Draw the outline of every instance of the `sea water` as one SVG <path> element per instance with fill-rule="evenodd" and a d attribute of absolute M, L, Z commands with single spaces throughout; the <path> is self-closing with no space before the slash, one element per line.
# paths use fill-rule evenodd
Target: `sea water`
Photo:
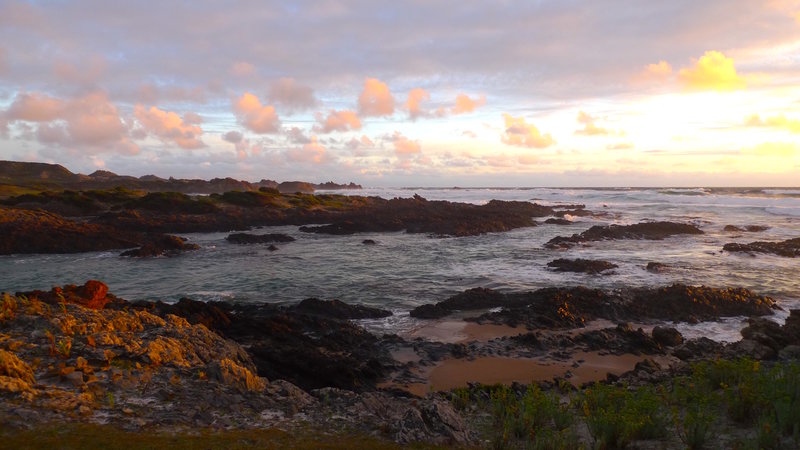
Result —
<path fill-rule="evenodd" d="M 791 308 L 800 307 L 800 259 L 769 255 L 722 252 L 723 245 L 728 242 L 779 241 L 800 236 L 800 189 L 736 188 L 655 189 L 625 188 L 603 189 L 528 188 L 502 189 L 490 188 L 405 188 L 331 192 L 389 198 L 419 195 L 430 200 L 445 200 L 483 204 L 492 199 L 530 201 L 546 205 L 582 204 L 597 215 L 573 218 L 570 225 L 546 225 L 462 238 L 435 238 L 424 234 L 390 233 L 361 233 L 349 236 L 333 236 L 300 232 L 297 226 L 265 227 L 255 233 L 287 233 L 298 240 L 278 245 L 279 251 L 269 251 L 266 245 L 234 245 L 224 240 L 228 233 L 191 233 L 182 235 L 202 248 L 171 258 L 122 258 L 117 251 L 61 255 L 0 255 L 0 291 L 15 292 L 99 279 L 107 283 L 112 293 L 126 299 L 176 301 L 182 297 L 207 301 L 295 303 L 312 296 L 389 309 L 395 314 L 387 319 L 363 322 L 369 329 L 379 332 L 403 332 L 420 325 L 407 313 L 420 304 L 440 301 L 463 290 L 479 286 L 505 291 L 523 291 L 552 286 L 584 286 L 606 289 L 665 285 L 680 283 L 718 287 L 743 287 L 774 298 L 785 310 L 775 316 L 781 322 Z M 664 220 L 695 224 L 704 231 L 703 235 L 676 236 L 660 241 L 615 240 L 589 243 L 566 250 L 544 249 L 543 244 L 555 236 L 568 236 L 596 225 L 637 223 L 644 220 Z M 545 265 L 556 258 L 604 259 L 620 267 L 600 275 L 554 272 Z M 742 317 L 678 328 L 690 337 L 704 335 L 725 341 L 738 340 Z M 723 231 L 724 225 L 769 227 L 758 233 Z M 670 267 L 662 273 L 645 271 L 648 262 L 660 262 Z M 377 246 L 361 244 L 364 239 L 376 240 Z"/>

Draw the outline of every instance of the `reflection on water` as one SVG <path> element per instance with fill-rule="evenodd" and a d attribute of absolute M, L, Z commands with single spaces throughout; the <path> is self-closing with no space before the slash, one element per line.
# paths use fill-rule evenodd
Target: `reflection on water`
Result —
<path fill-rule="evenodd" d="M 579 203 L 607 214 L 601 217 L 584 217 L 569 226 L 548 225 L 474 237 L 440 239 L 402 233 L 372 233 L 349 236 L 330 236 L 300 233 L 296 227 L 273 227 L 255 232 L 283 232 L 298 238 L 271 253 L 262 245 L 243 246 L 226 243 L 227 233 L 185 234 L 202 249 L 174 258 L 136 259 L 120 258 L 115 251 L 68 255 L 25 255 L 0 257 L 0 291 L 29 290 L 96 279 L 107 282 L 114 294 L 127 299 L 160 299 L 173 302 L 184 296 L 202 300 L 293 303 L 308 297 L 331 298 L 390 309 L 400 314 L 368 326 L 395 332 L 415 326 L 407 311 L 419 304 L 438 301 L 467 288 L 482 286 L 508 291 L 529 290 L 547 286 L 583 285 L 611 289 L 627 286 L 653 286 L 677 282 L 721 287 L 742 286 L 773 297 L 786 307 L 800 306 L 800 264 L 794 259 L 764 255 L 728 254 L 720 251 L 726 242 L 775 241 L 800 236 L 800 218 L 791 214 L 800 210 L 800 199 L 791 188 L 778 191 L 657 190 L 613 189 L 419 189 L 411 190 L 367 190 L 361 193 L 386 197 L 421 195 L 426 198 L 483 203 L 491 199 L 538 201 L 547 204 Z M 606 241 L 562 251 L 543 249 L 542 244 L 556 236 L 582 232 L 594 224 L 633 223 L 648 219 L 694 222 L 707 233 L 701 236 L 677 237 L 661 241 Z M 606 276 L 551 272 L 545 263 L 559 257 L 605 259 L 620 266 Z M 740 326 L 738 319 L 684 330 L 689 333 L 709 333 L 729 341 Z M 733 233 L 721 231 L 727 225 L 769 225 L 763 233 Z M 643 269 L 650 260 L 669 265 L 667 272 L 655 274 Z M 374 239 L 377 246 L 362 245 L 363 239 Z"/>

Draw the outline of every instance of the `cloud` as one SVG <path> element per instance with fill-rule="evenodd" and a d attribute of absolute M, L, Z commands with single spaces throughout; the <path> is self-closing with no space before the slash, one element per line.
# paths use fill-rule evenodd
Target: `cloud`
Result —
<path fill-rule="evenodd" d="M 64 61 L 55 62 L 52 67 L 53 73 L 59 81 L 63 82 L 86 85 L 92 85 L 101 80 L 107 70 L 108 62 L 103 56 L 93 55 L 91 57 L 85 58 L 76 63 Z"/>
<path fill-rule="evenodd" d="M 367 135 L 363 135 L 359 138 L 354 137 L 345 143 L 345 147 L 351 150 L 359 150 L 365 148 L 371 148 L 375 146 L 375 144 Z M 354 154 L 357 156 L 363 156 L 366 154 L 360 151 Z"/>
<path fill-rule="evenodd" d="M 259 134 L 273 133 L 279 131 L 280 122 L 273 106 L 267 105 L 262 105 L 258 98 L 254 95 L 250 93 L 245 93 L 240 98 L 235 100 L 233 105 L 234 111 L 240 124 L 252 131 Z"/>
<path fill-rule="evenodd" d="M 8 68 L 8 64 L 7 59 L 8 61 L 7 53 L 6 49 L 4 47 L 0 47 L 0 75 L 4 74 L 7 70 Z"/>
<path fill-rule="evenodd" d="M 363 89 L 358 99 L 358 110 L 362 117 L 373 117 L 388 116 L 394 114 L 395 100 L 390 91 L 388 85 L 375 78 L 369 78 L 365 80 Z"/>
<path fill-rule="evenodd" d="M 740 153 L 764 157 L 774 157 L 785 158 L 794 156 L 800 153 L 800 144 L 792 142 L 768 142 L 749 148 L 743 149 Z"/>
<path fill-rule="evenodd" d="M 292 78 L 281 78 L 270 84 L 267 97 L 270 101 L 285 107 L 290 111 L 302 111 L 316 106 L 318 102 L 311 87 L 301 84 Z"/>
<path fill-rule="evenodd" d="M 6 113 L 7 120 L 12 121 L 18 120 L 32 122 L 48 122 L 62 117 L 65 111 L 66 105 L 65 101 L 45 95 L 44 93 L 19 93 L 14 100 Z"/>
<path fill-rule="evenodd" d="M 285 134 L 290 142 L 294 144 L 306 144 L 311 142 L 311 139 L 306 135 L 304 130 L 298 127 L 292 127 L 285 130 Z"/>
<path fill-rule="evenodd" d="M 482 94 L 478 99 L 474 100 L 468 96 L 464 94 L 458 94 L 456 98 L 455 105 L 450 111 L 453 115 L 461 114 L 470 113 L 479 107 L 484 105 L 486 102 L 486 98 Z"/>
<path fill-rule="evenodd" d="M 393 143 L 396 156 L 400 158 L 407 158 L 413 155 L 421 152 L 421 146 L 419 141 L 411 140 L 396 130 L 389 140 Z"/>
<path fill-rule="evenodd" d="M 519 155 L 517 159 L 519 163 L 519 164 L 526 165 L 532 165 L 536 164 L 540 162 L 540 158 L 534 155 L 526 154 L 522 154 L 524 155 Z"/>
<path fill-rule="evenodd" d="M 730 91 L 744 89 L 747 83 L 737 72 L 732 58 L 726 57 L 723 53 L 716 51 L 708 51 L 698 60 L 694 60 L 694 66 L 681 69 L 678 74 L 678 79 L 687 89 L 698 90 Z"/>
<path fill-rule="evenodd" d="M 3 115 L 9 123 L 36 123 L 35 128 L 30 128 L 34 133 L 24 138 L 35 138 L 43 143 L 61 146 L 79 146 L 84 151 L 99 153 L 109 151 L 125 154 L 137 154 L 140 148 L 130 141 L 128 127 L 123 121 L 116 106 L 110 102 L 106 93 L 102 91 L 94 91 L 82 96 L 64 100 L 52 97 L 42 93 L 19 93 L 8 109 Z"/>
<path fill-rule="evenodd" d="M 304 145 L 300 148 L 290 149 L 286 154 L 288 160 L 292 162 L 303 163 L 307 163 L 320 164 L 330 162 L 330 157 L 325 147 L 318 142 L 318 138 L 316 136 L 312 136 L 310 142 Z"/>
<path fill-rule="evenodd" d="M 502 142 L 509 145 L 526 147 L 531 148 L 546 148 L 556 143 L 549 133 L 542 135 L 538 129 L 532 124 L 527 124 L 523 117 L 515 118 L 508 114 L 503 114 L 505 125 L 505 131 L 501 138 Z"/>
<path fill-rule="evenodd" d="M 630 142 L 619 142 L 621 143 L 609 144 L 606 147 L 607 150 L 625 150 L 632 149 L 634 148 L 634 144 Z"/>
<path fill-rule="evenodd" d="M 575 131 L 575 134 L 582 135 L 590 136 L 603 135 L 607 135 L 611 132 L 607 129 L 599 127 L 595 123 L 595 119 L 591 116 L 583 111 L 579 111 L 577 121 L 585 126 L 584 128 Z"/>
<path fill-rule="evenodd" d="M 255 73 L 255 66 L 247 62 L 240 61 L 233 64 L 229 70 L 229 74 L 239 77 L 246 77 L 251 75 Z"/>
<path fill-rule="evenodd" d="M 782 114 L 777 116 L 767 117 L 763 119 L 756 113 L 745 120 L 745 125 L 753 127 L 762 127 L 784 129 L 794 133 L 800 133 L 800 120 L 788 118 Z"/>
<path fill-rule="evenodd" d="M 193 113 L 185 114 L 183 119 L 175 112 L 164 111 L 152 106 L 148 109 L 141 105 L 136 105 L 134 109 L 134 115 L 145 130 L 154 135 L 164 142 L 171 142 L 184 149 L 197 149 L 205 146 L 200 137 L 203 133 L 202 129 L 198 124 L 202 119 L 197 115 Z"/>
<path fill-rule="evenodd" d="M 227 142 L 235 144 L 242 142 L 243 138 L 243 136 L 241 132 L 235 131 L 230 131 L 228 132 L 227 132 L 222 135 L 222 139 Z"/>
<path fill-rule="evenodd" d="M 166 101 L 201 103 L 207 102 L 207 93 L 205 87 L 198 87 L 188 88 L 180 86 L 159 86 L 152 84 L 144 84 L 139 86 L 135 94 L 137 101 L 141 103 L 150 104 Z"/>
<path fill-rule="evenodd" d="M 340 111 L 330 110 L 327 117 L 323 118 L 322 114 L 318 113 L 316 117 L 319 124 L 313 127 L 313 131 L 320 133 L 329 133 L 335 131 L 345 132 L 351 130 L 359 130 L 362 126 L 361 121 L 356 112 L 347 110 Z"/>
<path fill-rule="evenodd" d="M 410 120 L 415 120 L 420 117 L 425 115 L 424 111 L 422 110 L 421 103 L 430 99 L 430 94 L 425 89 L 419 88 L 414 88 L 409 92 L 405 107 L 408 111 Z"/>
<path fill-rule="evenodd" d="M 663 82 L 669 79 L 673 73 L 673 67 L 667 62 L 662 60 L 657 63 L 647 64 L 640 73 L 633 77 L 634 82 Z"/>

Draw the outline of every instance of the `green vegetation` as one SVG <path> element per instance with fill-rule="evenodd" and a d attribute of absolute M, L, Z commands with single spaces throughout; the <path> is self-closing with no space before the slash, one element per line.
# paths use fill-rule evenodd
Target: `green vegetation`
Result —
<path fill-rule="evenodd" d="M 153 192 L 131 201 L 124 206 L 132 209 L 139 208 L 149 210 L 175 213 L 196 214 L 203 214 L 217 212 L 219 208 L 207 197 L 192 197 L 188 195 L 176 192 Z"/>
<path fill-rule="evenodd" d="M 634 386 L 597 384 L 572 392 L 563 385 L 544 391 L 533 385 L 526 388 L 501 386 L 476 386 L 451 391 L 451 401 L 456 408 L 480 418 L 482 412 L 490 414 L 480 431 L 493 448 L 539 448 L 548 449 L 581 448 L 610 449 L 625 448 L 634 441 L 656 441 L 660 447 L 699 449 L 703 448 L 784 449 L 800 448 L 800 362 L 776 363 L 768 367 L 757 361 L 741 359 L 704 362 L 694 365 L 689 375 L 674 378 L 655 385 Z M 580 430 L 589 430 L 581 439 Z"/>
<path fill-rule="evenodd" d="M 264 191 L 266 190 L 260 190 L 256 192 L 252 191 L 229 191 L 222 194 L 210 194 L 212 199 L 233 205 L 248 207 L 255 207 L 273 205 L 278 205 L 281 194 L 274 190 Z"/>
<path fill-rule="evenodd" d="M 19 430 L 4 428 L 0 433 L 1 446 L 5 448 L 24 449 L 56 448 L 63 449 L 80 449 L 93 448 L 116 449 L 159 449 L 168 448 L 177 450 L 186 449 L 322 449 L 394 449 L 407 448 L 387 441 L 357 433 L 331 434 L 313 430 L 286 431 L 275 429 L 232 430 L 228 431 L 204 430 L 179 431 L 173 432 L 148 430 L 144 432 L 125 431 L 109 425 L 63 423 L 45 427 L 38 427 L 28 430 Z M 412 446 L 409 448 L 436 448 L 432 446 Z"/>

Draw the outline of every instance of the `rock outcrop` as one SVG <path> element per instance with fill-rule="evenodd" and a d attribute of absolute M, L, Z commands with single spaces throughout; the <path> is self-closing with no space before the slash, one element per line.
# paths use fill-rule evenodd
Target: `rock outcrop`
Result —
<path fill-rule="evenodd" d="M 591 274 L 598 274 L 602 272 L 616 268 L 618 268 L 618 265 L 602 260 L 592 260 L 579 258 L 577 259 L 567 259 L 561 258 L 548 263 L 547 266 L 558 272 L 577 272 Z"/>
<path fill-rule="evenodd" d="M 579 234 L 574 234 L 569 237 L 558 236 L 545 243 L 545 248 L 568 248 L 581 243 L 594 241 L 627 239 L 644 240 L 661 240 L 671 236 L 685 234 L 694 235 L 703 234 L 702 230 L 690 224 L 661 221 L 659 222 L 645 222 L 629 225 L 620 225 L 594 226 Z"/>
<path fill-rule="evenodd" d="M 736 243 L 728 243 L 723 246 L 723 251 L 734 252 L 757 253 L 766 253 L 786 257 L 800 257 L 800 237 L 779 242 L 773 242 L 757 241 L 746 244 Z"/>

